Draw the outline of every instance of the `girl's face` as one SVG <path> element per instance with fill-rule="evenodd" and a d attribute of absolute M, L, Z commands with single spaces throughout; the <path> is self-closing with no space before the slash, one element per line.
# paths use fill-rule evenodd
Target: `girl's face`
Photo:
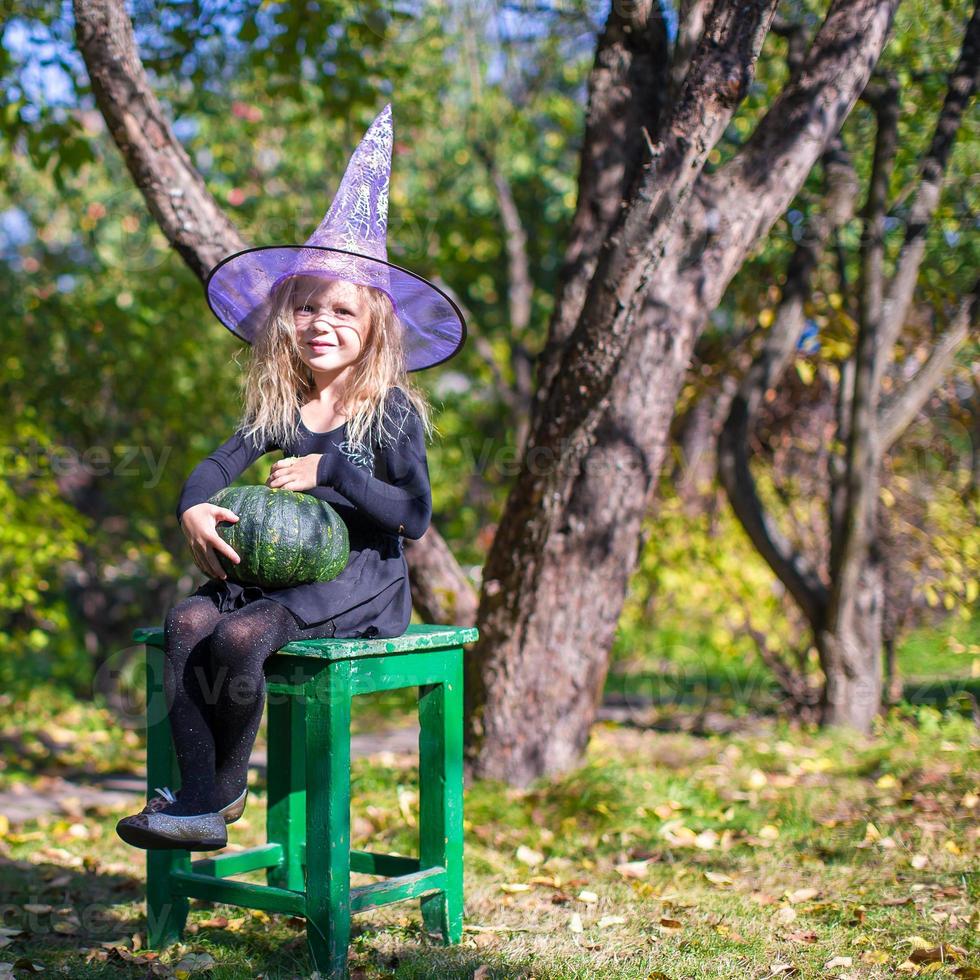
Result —
<path fill-rule="evenodd" d="M 303 361 L 315 372 L 337 373 L 356 361 L 368 339 L 370 328 L 370 314 L 366 301 L 359 297 L 357 288 L 347 281 L 303 278 L 295 288 L 293 315 L 296 328 L 296 337 Z"/>

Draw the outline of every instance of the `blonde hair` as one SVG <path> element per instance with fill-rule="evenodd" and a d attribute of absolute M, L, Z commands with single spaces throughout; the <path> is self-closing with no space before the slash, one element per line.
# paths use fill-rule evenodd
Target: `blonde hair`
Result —
<path fill-rule="evenodd" d="M 272 290 L 269 313 L 256 334 L 240 384 L 244 407 L 238 430 L 244 437 L 252 436 L 257 447 L 274 444 L 284 448 L 295 443 L 299 435 L 299 409 L 316 391 L 312 370 L 301 359 L 294 318 L 295 298 L 302 285 L 299 277 L 289 277 Z M 354 283 L 359 299 L 367 305 L 370 317 L 369 335 L 356 361 L 351 366 L 340 410 L 346 415 L 348 448 L 368 453 L 397 438 L 398 432 L 387 429 L 385 400 L 391 387 L 400 387 L 419 414 L 425 436 L 430 439 L 435 431 L 425 393 L 410 382 L 404 366 L 403 328 L 385 291 Z"/>

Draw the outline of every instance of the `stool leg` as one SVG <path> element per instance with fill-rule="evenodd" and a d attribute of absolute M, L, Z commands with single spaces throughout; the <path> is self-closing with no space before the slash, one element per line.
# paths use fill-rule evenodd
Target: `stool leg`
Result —
<path fill-rule="evenodd" d="M 327 662 L 306 684 L 306 717 L 305 736 L 307 792 L 306 807 L 307 826 L 306 881 L 307 936 L 311 957 L 319 976 L 333 980 L 346 980 L 351 927 L 350 894 L 350 723 L 351 715 L 350 660 Z"/>
<path fill-rule="evenodd" d="M 146 851 L 147 897 L 147 949 L 161 949 L 182 938 L 189 907 L 189 898 L 172 893 L 170 870 L 190 870 L 190 853 L 184 850 L 150 850 Z M 147 737 L 147 797 L 151 796 L 157 787 L 178 785 L 179 773 L 173 743 L 163 682 L 164 652 L 159 647 L 146 645 Z"/>
<path fill-rule="evenodd" d="M 302 698 L 273 690 L 268 695 L 267 745 L 268 749 L 267 772 L 268 803 L 267 808 L 267 841 L 281 844 L 283 852 L 283 864 L 267 870 L 268 885 L 299 891 L 305 890 L 302 860 L 306 829 L 305 712 Z"/>
<path fill-rule="evenodd" d="M 446 890 L 420 899 L 423 922 L 428 931 L 441 931 L 445 945 L 461 942 L 463 920 L 463 698 L 462 648 L 444 651 L 445 683 L 420 685 L 418 706 L 420 726 L 419 748 L 420 810 L 420 866 L 424 868 L 436 865 L 445 867 L 447 874 Z"/>

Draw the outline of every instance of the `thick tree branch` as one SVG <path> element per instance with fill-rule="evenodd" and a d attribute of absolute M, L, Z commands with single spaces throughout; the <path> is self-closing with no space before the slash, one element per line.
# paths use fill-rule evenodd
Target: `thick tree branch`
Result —
<path fill-rule="evenodd" d="M 202 282 L 215 264 L 228 254 L 248 246 L 208 189 L 174 132 L 147 79 L 138 52 L 130 18 L 119 0 L 75 0 L 74 12 L 77 43 L 87 67 L 95 99 L 138 189 L 166 238 Z"/>
<path fill-rule="evenodd" d="M 789 203 L 785 195 L 793 195 L 840 127 L 868 82 L 875 59 L 869 59 L 865 52 L 881 52 L 899 0 L 834 0 L 797 74 L 789 80 L 740 151 L 730 161 L 710 175 L 703 175 L 704 196 L 737 232 L 737 240 L 748 247 L 765 236 Z"/>
<path fill-rule="evenodd" d="M 897 79 L 891 76 L 879 88 L 867 94 L 875 109 L 877 125 L 871 176 L 862 221 L 863 230 L 860 247 L 859 304 L 859 323 L 854 355 L 854 376 L 849 418 L 845 476 L 840 488 L 845 498 L 841 505 L 832 508 L 832 513 L 841 517 L 841 524 L 831 529 L 830 579 L 831 591 L 827 612 L 830 630 L 837 630 L 836 621 L 849 597 L 854 594 L 874 530 L 872 517 L 878 482 L 877 477 L 880 460 L 877 427 L 878 390 L 873 381 L 874 361 L 883 312 L 883 298 L 885 289 L 884 244 L 888 186 L 894 163 L 898 137 L 899 91 Z"/>
<path fill-rule="evenodd" d="M 776 1 L 757 0 L 736 9 L 721 3 L 714 9 L 669 122 L 639 180 L 637 192 L 603 245 L 580 318 L 562 353 L 560 365 L 534 429 L 534 445 L 567 456 L 569 465 L 583 452 L 600 415 L 597 406 L 602 404 L 646 293 L 647 285 L 672 229 L 675 215 L 688 196 L 709 154 L 744 95 Z M 548 509 L 558 503 L 550 488 L 561 467 L 554 467 L 541 479 L 528 479 L 530 498 Z"/>
<path fill-rule="evenodd" d="M 600 37 L 588 83 L 589 92 L 575 212 L 559 280 L 554 312 L 549 325 L 548 338 L 537 360 L 537 390 L 531 416 L 535 414 L 556 373 L 562 351 L 582 309 L 601 246 L 632 188 L 647 153 L 647 138 L 656 136 L 666 104 L 669 63 L 667 29 L 658 1 L 638 0 L 628 4 L 613 4 Z"/>

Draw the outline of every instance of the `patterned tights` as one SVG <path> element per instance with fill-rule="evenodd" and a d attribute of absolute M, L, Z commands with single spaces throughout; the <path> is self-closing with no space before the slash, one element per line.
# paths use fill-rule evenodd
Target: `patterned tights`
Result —
<path fill-rule="evenodd" d="M 166 616 L 164 683 L 176 756 L 181 774 L 181 786 L 177 802 L 164 808 L 165 813 L 184 815 L 213 812 L 235 800 L 247 786 L 247 766 L 264 710 L 266 691 L 263 664 L 268 657 L 290 641 L 333 636 L 332 619 L 305 629 L 285 606 L 261 597 L 234 611 L 221 613 L 208 596 L 189 596 L 173 606 Z"/>

